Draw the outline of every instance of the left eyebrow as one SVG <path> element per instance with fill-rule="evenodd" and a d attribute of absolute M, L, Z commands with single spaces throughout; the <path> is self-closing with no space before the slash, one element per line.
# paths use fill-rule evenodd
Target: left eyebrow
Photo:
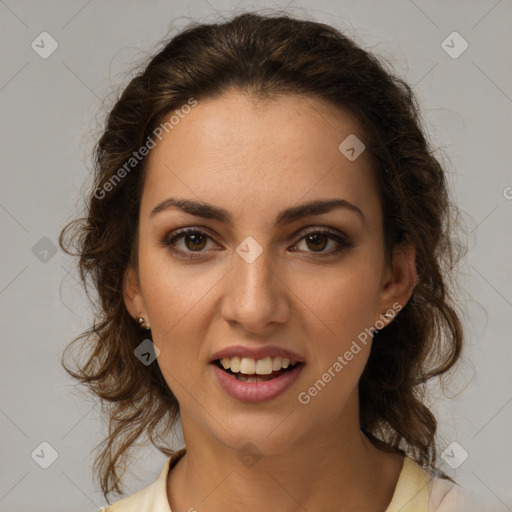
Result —
<path fill-rule="evenodd" d="M 280 212 L 277 216 L 275 222 L 276 225 L 285 225 L 309 216 L 320 215 L 331 211 L 338 208 L 344 208 L 357 214 L 365 225 L 366 219 L 362 211 L 355 205 L 344 199 L 338 198 L 331 199 L 316 200 L 288 208 Z M 232 218 L 229 212 L 223 208 L 206 203 L 183 199 L 168 198 L 153 208 L 149 216 L 152 217 L 161 212 L 175 207 L 191 215 L 216 220 L 226 224 L 231 223 Z"/>

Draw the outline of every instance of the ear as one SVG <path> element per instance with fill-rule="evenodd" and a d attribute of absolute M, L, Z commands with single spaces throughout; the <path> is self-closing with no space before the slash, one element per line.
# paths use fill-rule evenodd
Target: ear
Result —
<path fill-rule="evenodd" d="M 145 307 L 140 288 L 140 283 L 137 270 L 133 266 L 129 266 L 125 272 L 123 280 L 123 296 L 124 302 L 128 311 L 133 318 L 136 319 L 140 316 L 147 318 Z"/>
<path fill-rule="evenodd" d="M 415 248 L 411 243 L 403 242 L 393 249 L 392 264 L 388 265 L 382 282 L 381 296 L 379 302 L 378 316 L 375 320 L 383 321 L 387 324 L 391 322 L 395 314 L 406 305 L 410 298 L 418 281 L 415 262 L 416 256 Z M 390 312 L 390 318 L 382 317 L 386 312 Z"/>

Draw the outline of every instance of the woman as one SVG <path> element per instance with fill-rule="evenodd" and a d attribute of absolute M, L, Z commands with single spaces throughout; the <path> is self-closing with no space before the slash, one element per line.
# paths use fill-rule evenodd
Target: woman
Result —
<path fill-rule="evenodd" d="M 362 510 L 369 512 L 469 510 L 464 491 L 436 470 L 436 419 L 421 398 L 425 382 L 450 370 L 460 356 L 464 334 L 452 301 L 450 282 L 455 256 L 451 243 L 453 221 L 444 172 L 432 153 L 421 130 L 415 99 L 409 87 L 337 30 L 315 22 L 247 13 L 221 24 L 191 26 L 173 38 L 128 85 L 110 113 L 96 152 L 97 171 L 87 217 L 70 224 L 61 233 L 61 247 L 73 253 L 65 234 L 74 232 L 82 279 L 90 276 L 99 296 L 98 321 L 83 336 L 91 350 L 77 368 L 66 368 L 108 405 L 109 433 L 95 464 L 104 493 L 121 492 L 120 479 L 130 447 L 146 438 L 170 457 L 153 485 L 106 508 L 110 511 Z M 167 443 L 179 417 L 186 446 L 174 454 Z"/>

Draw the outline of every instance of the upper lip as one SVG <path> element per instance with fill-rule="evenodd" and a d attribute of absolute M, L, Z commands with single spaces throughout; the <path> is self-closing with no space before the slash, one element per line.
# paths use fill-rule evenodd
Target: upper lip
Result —
<path fill-rule="evenodd" d="M 212 361 L 215 361 L 224 357 L 230 358 L 233 357 L 248 357 L 256 360 L 265 358 L 266 357 L 280 357 L 289 359 L 298 362 L 304 362 L 303 358 L 299 355 L 289 350 L 276 346 L 269 345 L 255 348 L 253 347 L 247 347 L 240 345 L 234 345 L 221 350 L 213 354 Z"/>

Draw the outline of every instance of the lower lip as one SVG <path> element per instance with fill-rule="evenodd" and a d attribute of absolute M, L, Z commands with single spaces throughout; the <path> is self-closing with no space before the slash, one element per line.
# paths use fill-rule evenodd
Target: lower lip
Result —
<path fill-rule="evenodd" d="M 212 363 L 213 369 L 224 391 L 234 398 L 242 401 L 255 403 L 272 400 L 282 394 L 295 382 L 303 368 L 304 364 L 299 363 L 291 370 L 285 372 L 271 380 L 262 382 L 247 382 L 239 380 L 233 375 L 226 372 L 218 367 L 216 363 Z"/>

